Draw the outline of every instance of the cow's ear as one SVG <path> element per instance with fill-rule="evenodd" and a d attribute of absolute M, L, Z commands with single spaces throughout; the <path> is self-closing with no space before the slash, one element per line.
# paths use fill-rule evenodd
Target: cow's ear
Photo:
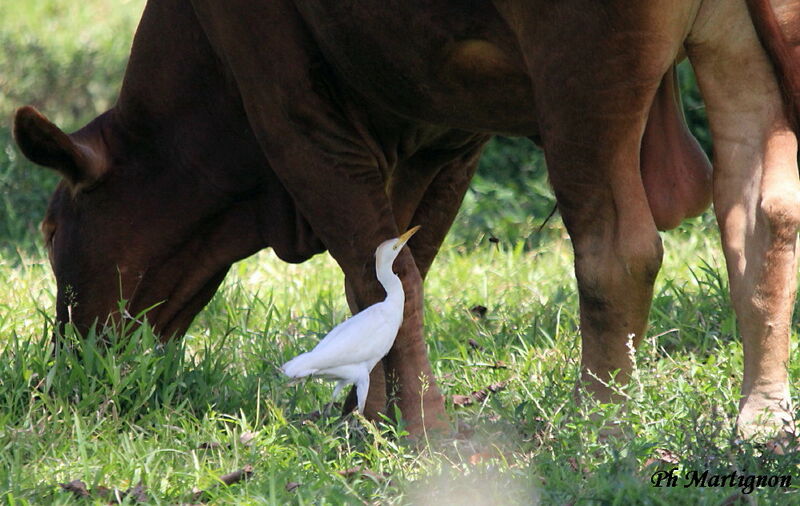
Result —
<path fill-rule="evenodd" d="M 33 107 L 25 106 L 16 111 L 14 122 L 14 136 L 21 151 L 28 159 L 37 164 L 57 170 L 75 189 L 91 186 L 103 175 L 107 168 L 106 157 L 101 145 L 102 137 L 98 135 L 98 142 L 87 142 L 86 135 L 80 135 L 84 131 L 71 135 L 66 134 Z"/>

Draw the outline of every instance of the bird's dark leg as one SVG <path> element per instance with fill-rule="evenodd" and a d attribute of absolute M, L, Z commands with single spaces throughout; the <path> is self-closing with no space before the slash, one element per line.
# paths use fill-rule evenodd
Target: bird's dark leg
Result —
<path fill-rule="evenodd" d="M 332 401 L 335 401 L 336 397 L 337 397 L 344 387 L 348 385 L 348 382 L 344 380 L 341 380 L 336 383 L 332 396 Z"/>
<path fill-rule="evenodd" d="M 341 380 L 337 382 L 333 391 L 331 399 L 324 409 L 324 416 L 327 418 L 330 414 L 330 412 L 334 405 L 338 396 L 341 392 L 349 383 L 345 380 Z"/>
<path fill-rule="evenodd" d="M 322 418 L 325 419 L 329 417 L 334 404 L 334 400 L 332 400 L 325 404 L 325 406 L 322 411 Z"/>
<path fill-rule="evenodd" d="M 351 384 L 345 380 L 339 380 L 336 384 L 333 391 L 330 401 L 325 404 L 321 411 L 322 418 L 328 418 L 336 402 L 337 397 L 345 387 Z M 296 379 L 288 383 L 289 385 L 293 385 L 301 382 L 302 380 L 306 382 L 312 378 L 312 376 L 307 376 L 302 378 Z"/>

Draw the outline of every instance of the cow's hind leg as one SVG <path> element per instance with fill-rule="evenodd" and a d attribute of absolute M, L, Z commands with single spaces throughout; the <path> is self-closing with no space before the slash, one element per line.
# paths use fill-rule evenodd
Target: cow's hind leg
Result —
<path fill-rule="evenodd" d="M 579 293 L 582 342 L 581 383 L 600 401 L 617 400 L 609 380 L 625 383 L 632 371 L 631 346 L 637 345 L 644 335 L 655 279 L 661 263 L 662 247 L 640 175 L 640 148 L 646 120 L 657 89 L 678 51 L 679 27 L 686 13 L 666 2 L 604 2 L 605 8 L 585 9 L 583 2 L 549 2 L 546 10 L 538 2 L 510 2 L 506 18 L 525 28 L 518 33 L 534 86 L 549 174 L 562 217 L 572 239 Z M 566 32 L 582 42 L 564 48 L 565 27 L 580 27 L 580 34 Z"/>
<path fill-rule="evenodd" d="M 791 318 L 796 286 L 796 234 L 800 217 L 800 186 L 798 176 L 796 139 L 788 124 L 774 72 L 758 40 L 743 0 L 707 1 L 699 13 L 687 46 L 706 103 L 714 144 L 714 205 L 721 232 L 730 281 L 731 295 L 743 341 L 744 371 L 738 428 L 743 436 L 780 433 L 783 428 L 793 432 L 787 370 Z"/>

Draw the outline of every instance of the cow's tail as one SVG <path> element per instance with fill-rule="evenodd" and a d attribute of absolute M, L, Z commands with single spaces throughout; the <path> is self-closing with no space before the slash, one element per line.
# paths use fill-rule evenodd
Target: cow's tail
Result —
<path fill-rule="evenodd" d="M 800 48 L 796 48 L 796 44 L 787 41 L 787 29 L 792 27 L 782 26 L 777 17 L 774 9 L 771 0 L 746 0 L 750 15 L 762 44 L 765 48 L 774 67 L 783 94 L 788 115 L 795 133 L 799 133 L 800 120 Z"/>

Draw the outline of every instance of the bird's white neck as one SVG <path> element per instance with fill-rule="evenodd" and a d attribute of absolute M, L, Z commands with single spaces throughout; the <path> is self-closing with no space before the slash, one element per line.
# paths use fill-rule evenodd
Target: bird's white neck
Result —
<path fill-rule="evenodd" d="M 392 270 L 392 265 L 379 265 L 376 261 L 376 275 L 378 280 L 386 291 L 386 301 L 395 304 L 402 306 L 404 303 L 404 292 L 401 280 Z"/>

